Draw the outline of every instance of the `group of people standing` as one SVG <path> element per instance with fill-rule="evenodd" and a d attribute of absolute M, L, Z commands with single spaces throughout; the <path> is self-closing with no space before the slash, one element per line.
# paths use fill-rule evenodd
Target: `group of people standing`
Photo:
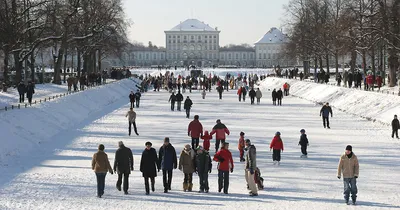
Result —
<path fill-rule="evenodd" d="M 33 94 L 35 94 L 35 87 L 34 85 L 30 80 L 26 86 L 23 82 L 18 83 L 17 89 L 19 94 L 19 103 L 24 103 L 25 99 L 25 93 L 29 104 L 33 104 L 32 103 Z"/>

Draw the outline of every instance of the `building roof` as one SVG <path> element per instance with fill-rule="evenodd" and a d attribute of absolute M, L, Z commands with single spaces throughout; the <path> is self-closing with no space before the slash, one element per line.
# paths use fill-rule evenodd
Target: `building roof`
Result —
<path fill-rule="evenodd" d="M 286 43 L 288 42 L 288 38 L 286 34 L 284 34 L 278 29 L 274 27 L 273 27 L 260 39 L 254 44 L 275 44 Z"/>
<path fill-rule="evenodd" d="M 217 32 L 218 30 L 217 28 L 213 28 L 211 27 L 207 24 L 196 19 L 188 19 L 183 22 L 169 30 L 170 31 L 210 31 Z"/>

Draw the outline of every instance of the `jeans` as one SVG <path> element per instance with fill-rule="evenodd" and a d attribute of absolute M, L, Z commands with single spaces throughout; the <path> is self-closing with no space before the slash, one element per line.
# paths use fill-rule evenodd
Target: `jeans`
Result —
<path fill-rule="evenodd" d="M 218 185 L 219 193 L 223 188 L 223 192 L 225 193 L 228 193 L 229 183 L 229 171 L 223 171 L 219 170 L 218 173 Z"/>
<path fill-rule="evenodd" d="M 171 110 L 174 111 L 175 103 L 176 102 L 171 102 Z"/>
<path fill-rule="evenodd" d="M 198 173 L 200 185 L 200 189 L 201 191 L 205 190 L 209 190 L 208 176 L 208 172 L 206 171 L 207 172 Z"/>
<path fill-rule="evenodd" d="M 330 128 L 329 123 L 329 117 L 323 117 L 323 123 L 324 129 L 326 127 Z"/>
<path fill-rule="evenodd" d="M 192 146 L 192 149 L 195 150 L 196 150 L 199 145 L 199 138 L 193 138 L 192 136 L 192 144 L 191 142 Z"/>
<path fill-rule="evenodd" d="M 219 99 L 222 99 L 222 92 L 219 92 Z"/>
<path fill-rule="evenodd" d="M 177 110 L 180 111 L 181 111 L 181 104 L 182 102 L 181 101 L 177 101 Z"/>
<path fill-rule="evenodd" d="M 280 161 L 281 159 L 281 150 L 279 150 L 273 149 L 273 156 L 272 154 L 273 161 Z"/>
<path fill-rule="evenodd" d="M 135 104 L 134 100 L 133 103 L 131 100 L 130 105 L 131 103 L 130 108 L 134 108 L 134 102 Z"/>
<path fill-rule="evenodd" d="M 225 141 L 225 139 L 220 139 L 222 140 L 217 139 L 215 144 L 215 148 L 217 152 L 219 149 L 220 143 L 224 143 Z"/>
<path fill-rule="evenodd" d="M 145 185 L 146 194 L 147 193 L 151 192 L 150 191 L 149 180 L 150 178 L 152 190 L 154 193 L 155 189 L 155 186 L 154 188 L 155 182 L 155 177 L 144 177 Z"/>
<path fill-rule="evenodd" d="M 135 121 L 133 122 L 129 122 L 129 135 L 131 135 L 131 129 L 132 125 L 133 125 L 135 133 L 137 134 L 135 135 L 139 135 L 137 131 L 137 129 Z"/>
<path fill-rule="evenodd" d="M 136 99 L 136 108 L 139 108 L 140 103 L 140 99 Z"/>
<path fill-rule="evenodd" d="M 186 109 L 186 117 L 189 118 L 190 118 L 190 109 Z"/>
<path fill-rule="evenodd" d="M 172 177 L 172 170 L 164 170 L 163 168 L 162 172 L 163 170 L 163 182 L 164 190 L 167 190 L 171 189 Z"/>
<path fill-rule="evenodd" d="M 356 180 L 356 178 L 345 178 L 343 179 L 344 185 L 344 196 L 345 200 L 349 200 L 350 194 L 351 193 L 353 202 L 354 201 L 356 201 L 358 189 L 357 191 Z"/>
<path fill-rule="evenodd" d="M 122 183 L 122 176 L 123 178 L 123 190 L 124 192 L 128 192 L 129 184 L 129 172 L 124 172 L 126 173 L 119 173 L 118 176 L 117 187 L 120 188 Z"/>
<path fill-rule="evenodd" d="M 102 196 L 104 194 L 105 182 L 106 173 L 94 173 L 96 174 L 97 182 L 97 194 L 98 196 Z"/>
<path fill-rule="evenodd" d="M 398 129 L 394 129 L 396 130 L 392 130 L 392 137 L 393 139 L 395 134 L 396 134 L 396 138 L 399 138 L 398 133 Z"/>

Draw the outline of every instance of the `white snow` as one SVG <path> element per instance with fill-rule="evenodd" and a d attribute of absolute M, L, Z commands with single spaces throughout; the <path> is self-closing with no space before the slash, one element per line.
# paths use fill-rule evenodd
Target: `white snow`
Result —
<path fill-rule="evenodd" d="M 343 181 L 336 178 L 336 170 L 339 158 L 348 143 L 353 145 L 353 151 L 360 159 L 360 177 L 358 181 L 358 209 L 400 209 L 400 197 L 398 189 L 400 174 L 399 140 L 391 140 L 389 127 L 347 114 L 334 108 L 334 116 L 331 120 L 331 130 L 324 129 L 319 115 L 320 106 L 310 101 L 291 96 L 283 98 L 283 107 L 275 107 L 271 105 L 269 88 L 283 86 L 284 79 L 268 79 L 261 84 L 263 91 L 262 105 L 250 105 L 249 98 L 244 102 L 238 102 L 235 90 L 224 92 L 222 101 L 218 100 L 216 91 L 207 94 L 206 99 L 202 100 L 199 92 L 186 93 L 194 102 L 191 116 L 198 114 L 205 129 L 210 131 L 218 118 L 232 131 L 227 140 L 231 143 L 230 148 L 234 156 L 235 169 L 231 176 L 229 195 L 217 194 L 217 172 L 215 162 L 209 180 L 211 189 L 209 194 L 187 193 L 182 192 L 183 173 L 175 169 L 171 193 L 166 194 L 162 193 L 162 178 L 160 172 L 156 180 L 156 192 L 146 196 L 144 192 L 144 184 L 139 170 L 140 157 L 146 141 L 151 141 L 158 151 L 164 137 L 168 136 L 179 154 L 184 145 L 190 143 L 190 139 L 187 135 L 187 126 L 190 120 L 185 118 L 184 112 L 170 111 L 167 92 L 150 92 L 143 94 L 140 108 L 136 109 L 139 136 L 128 137 L 125 114 L 129 106 L 127 96 L 133 83 L 126 80 L 107 86 L 78 94 L 36 107 L 16 112 L 0 113 L 1 153 L 5 154 L 9 148 L 17 146 L 16 155 L 4 160 L 0 169 L 0 209 L 183 209 L 187 208 L 216 209 L 342 209 L 354 208 L 345 205 L 342 197 Z M 115 189 L 116 175 L 107 174 L 105 194 L 102 199 L 96 198 L 96 178 L 90 167 L 91 158 L 100 143 L 104 144 L 112 164 L 115 150 L 120 139 L 134 151 L 135 169 L 130 178 L 130 195 L 124 195 Z M 244 131 L 257 148 L 257 163 L 265 180 L 266 189 L 253 198 L 248 196 L 244 176 L 244 164 L 240 163 L 237 145 L 240 131 Z M 335 107 L 345 106 L 342 98 L 337 100 L 326 92 L 333 93 L 335 97 L 340 95 L 330 86 L 291 82 L 291 93 L 312 100 L 330 101 Z M 269 144 L 275 131 L 280 131 L 285 145 L 281 166 L 273 166 L 269 149 Z M 310 143 L 308 159 L 300 159 L 300 149 L 297 145 L 301 128 L 306 129 Z M 366 108 L 361 100 L 357 103 L 350 101 L 352 106 Z M 194 174 L 194 189 L 198 189 L 198 177 Z M 384 101 L 382 94 L 370 97 Z M 362 100 L 369 100 L 364 93 L 360 91 Z M 370 116 L 384 116 L 381 112 Z M 318 94 L 325 96 L 316 98 Z"/>

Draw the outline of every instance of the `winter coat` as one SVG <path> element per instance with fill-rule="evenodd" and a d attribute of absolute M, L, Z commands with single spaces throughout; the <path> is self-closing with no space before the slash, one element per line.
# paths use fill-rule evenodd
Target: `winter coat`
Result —
<path fill-rule="evenodd" d="M 25 84 L 21 83 L 20 83 L 17 88 L 19 94 L 24 94 L 26 92 L 26 88 Z"/>
<path fill-rule="evenodd" d="M 242 88 L 239 88 L 237 92 L 237 95 L 241 95 L 242 93 Z"/>
<path fill-rule="evenodd" d="M 184 103 L 184 109 L 186 110 L 191 109 L 192 104 L 193 106 L 193 101 L 192 103 L 191 99 L 187 98 Z"/>
<path fill-rule="evenodd" d="M 114 171 L 116 171 L 120 174 L 125 173 L 130 173 L 131 170 L 133 170 L 134 161 L 132 153 L 132 151 L 128 148 L 123 145 L 116 151 L 115 155 L 114 166 Z"/>
<path fill-rule="evenodd" d="M 204 151 L 200 154 L 198 153 L 195 158 L 196 165 L 195 163 L 196 169 L 195 169 L 199 174 L 208 173 L 212 168 L 212 161 L 210 156 L 208 152 L 206 151 Z"/>
<path fill-rule="evenodd" d="M 332 110 L 330 106 L 326 105 L 325 105 L 321 108 L 320 112 L 320 116 L 322 114 L 323 117 L 329 117 L 329 115 L 330 113 L 332 117 Z"/>
<path fill-rule="evenodd" d="M 337 176 L 340 177 L 341 177 L 343 173 L 343 178 L 354 178 L 356 175 L 358 178 L 359 174 L 359 164 L 357 156 L 352 152 L 350 156 L 350 158 L 348 155 L 344 154 L 340 157 L 340 159 L 338 167 Z"/>
<path fill-rule="evenodd" d="M 128 111 L 126 115 L 126 117 L 128 117 L 129 122 L 135 122 L 136 118 L 136 112 L 132 111 Z"/>
<path fill-rule="evenodd" d="M 274 90 L 272 92 L 272 97 L 273 101 L 276 101 L 277 97 L 277 92 L 278 91 Z"/>
<path fill-rule="evenodd" d="M 191 149 L 188 153 L 183 149 L 180 155 L 179 162 L 178 166 L 181 171 L 186 174 L 191 173 L 193 173 L 195 170 L 195 152 Z"/>
<path fill-rule="evenodd" d="M 257 168 L 256 161 L 256 149 L 254 145 L 250 145 L 247 149 L 248 149 L 247 151 L 245 161 L 246 159 L 246 169 L 251 169 L 255 170 Z"/>
<path fill-rule="evenodd" d="M 140 92 L 136 92 L 135 94 L 135 98 L 136 100 L 140 100 L 141 97 L 141 93 Z"/>
<path fill-rule="evenodd" d="M 174 94 L 170 96 L 169 101 L 169 102 L 174 103 L 175 103 L 176 99 L 176 94 L 175 96 Z"/>
<path fill-rule="evenodd" d="M 155 149 L 154 148 L 150 148 L 150 150 L 145 149 L 142 153 L 140 168 L 140 170 L 142 173 L 143 177 L 156 177 L 157 175 L 157 170 L 161 169 L 160 168 L 159 162 L 157 157 L 157 153 Z"/>
<path fill-rule="evenodd" d="M 309 142 L 306 134 L 301 134 L 299 144 L 304 147 L 307 146 Z"/>
<path fill-rule="evenodd" d="M 188 128 L 188 135 L 189 135 L 193 138 L 199 138 L 203 133 L 203 127 L 201 123 L 200 124 L 199 120 L 193 120 L 193 121 L 189 123 Z"/>
<path fill-rule="evenodd" d="M 259 90 L 257 90 L 256 93 L 256 98 L 260 99 L 261 97 L 262 99 L 262 92 Z"/>
<path fill-rule="evenodd" d="M 218 165 L 218 169 L 222 171 L 229 171 L 229 170 L 234 168 L 234 165 L 232 155 L 230 151 L 226 149 L 223 148 L 217 152 L 214 156 L 213 160 L 219 163 Z"/>
<path fill-rule="evenodd" d="M 215 132 L 216 134 L 216 139 L 219 140 L 225 140 L 226 137 L 225 134 L 230 134 L 230 132 L 227 127 L 223 124 L 221 123 L 217 123 L 213 128 L 211 134 L 210 132 L 211 137 Z"/>
<path fill-rule="evenodd" d="M 28 84 L 26 88 L 27 98 L 32 98 L 33 94 L 35 93 L 34 89 L 34 85 L 32 84 Z"/>
<path fill-rule="evenodd" d="M 242 136 L 239 138 L 238 147 L 239 150 L 243 150 L 245 147 L 245 141 L 243 136 Z"/>
<path fill-rule="evenodd" d="M 396 130 L 400 129 L 400 124 L 398 119 L 393 119 L 391 124 L 392 126 L 392 130 Z"/>
<path fill-rule="evenodd" d="M 252 88 L 249 92 L 249 96 L 252 98 L 256 97 L 256 91 L 253 89 Z"/>
<path fill-rule="evenodd" d="M 210 136 L 208 132 L 209 131 L 205 131 L 204 135 L 200 138 L 204 140 L 203 144 L 203 148 L 208 151 L 210 147 L 210 141 L 212 138 L 211 134 Z"/>
<path fill-rule="evenodd" d="M 135 94 L 130 94 L 129 97 L 131 103 L 134 103 L 135 101 Z"/>
<path fill-rule="evenodd" d="M 282 99 L 283 98 L 283 94 L 282 90 L 278 90 L 277 93 L 277 99 Z"/>
<path fill-rule="evenodd" d="M 382 77 L 380 76 L 379 75 L 376 79 L 376 80 L 378 87 L 381 87 L 382 85 Z"/>
<path fill-rule="evenodd" d="M 98 151 L 93 155 L 92 162 L 92 170 L 97 173 L 106 173 L 107 171 L 111 173 L 113 171 L 108 158 L 107 154 L 103 151 Z"/>
<path fill-rule="evenodd" d="M 177 157 L 175 148 L 170 144 L 166 145 L 168 146 L 163 145 L 159 150 L 159 164 L 163 170 L 169 170 L 176 169 L 177 167 Z"/>
<path fill-rule="evenodd" d="M 183 95 L 180 93 L 179 93 L 175 95 L 176 99 L 176 101 L 179 101 L 177 102 L 182 101 L 183 101 Z"/>
<path fill-rule="evenodd" d="M 279 137 L 281 136 L 275 136 L 271 142 L 270 147 L 270 149 L 278 150 L 282 150 L 283 151 L 284 149 L 283 142 L 281 138 Z"/>
<path fill-rule="evenodd" d="M 283 86 L 284 91 L 285 90 L 290 88 L 289 87 L 287 83 L 286 82 Z"/>

